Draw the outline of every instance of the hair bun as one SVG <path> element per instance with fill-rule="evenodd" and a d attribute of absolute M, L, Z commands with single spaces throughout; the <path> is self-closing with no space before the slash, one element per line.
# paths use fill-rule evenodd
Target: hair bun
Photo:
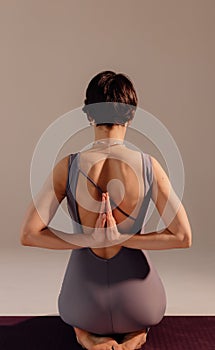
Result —
<path fill-rule="evenodd" d="M 111 71 L 105 71 L 100 73 L 93 77 L 88 86 L 86 93 L 86 97 L 84 101 L 85 105 L 82 109 L 83 112 L 88 114 L 88 118 L 94 119 L 96 124 L 124 124 L 128 121 L 133 119 L 137 106 L 138 99 L 134 88 L 132 83 L 129 78 L 125 75 L 121 73 L 117 74 Z"/>

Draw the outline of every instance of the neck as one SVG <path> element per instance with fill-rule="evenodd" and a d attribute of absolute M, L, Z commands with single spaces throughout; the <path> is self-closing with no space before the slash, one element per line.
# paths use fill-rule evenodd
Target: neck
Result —
<path fill-rule="evenodd" d="M 122 140 L 123 142 L 125 135 L 127 127 L 123 125 L 113 125 L 110 129 L 105 126 L 94 126 L 94 131 L 95 135 L 94 139 L 95 141 L 107 139 L 109 138 L 112 139 Z"/>

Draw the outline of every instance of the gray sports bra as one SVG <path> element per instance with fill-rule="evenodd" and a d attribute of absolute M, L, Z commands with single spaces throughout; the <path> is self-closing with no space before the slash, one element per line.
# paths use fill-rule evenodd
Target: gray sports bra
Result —
<path fill-rule="evenodd" d="M 83 231 L 79 215 L 77 203 L 76 198 L 76 190 L 79 173 L 86 177 L 97 189 L 100 193 L 104 192 L 101 187 L 96 184 L 79 166 L 80 162 L 79 163 L 80 152 L 69 155 L 69 165 L 67 183 L 66 190 L 67 202 L 67 206 L 68 210 L 73 222 L 73 226 L 76 233 L 83 233 Z M 152 192 L 153 175 L 152 168 L 151 158 L 149 154 L 141 152 L 142 160 L 142 164 L 145 193 L 144 194 L 144 198 L 138 214 L 136 218 L 128 214 L 119 207 L 115 203 L 111 197 L 110 201 L 114 206 L 114 207 L 126 216 L 133 220 L 134 222 L 130 230 L 131 234 L 140 233 L 146 214 L 150 200 Z"/>

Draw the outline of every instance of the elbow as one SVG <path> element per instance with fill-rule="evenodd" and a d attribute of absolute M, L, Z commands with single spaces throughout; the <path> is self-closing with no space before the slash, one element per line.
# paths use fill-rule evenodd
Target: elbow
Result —
<path fill-rule="evenodd" d="M 179 237 L 180 243 L 180 247 L 183 248 L 190 248 L 192 245 L 192 236 L 191 232 L 183 234 Z"/>
<path fill-rule="evenodd" d="M 30 239 L 30 234 L 25 232 L 23 232 L 22 234 L 21 232 L 20 241 L 21 245 L 26 246 L 31 246 Z"/>

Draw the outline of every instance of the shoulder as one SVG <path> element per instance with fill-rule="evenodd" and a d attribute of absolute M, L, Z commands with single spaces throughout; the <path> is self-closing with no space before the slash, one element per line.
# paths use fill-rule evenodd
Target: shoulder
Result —
<path fill-rule="evenodd" d="M 53 171 L 57 177 L 58 179 L 59 175 L 63 175 L 63 174 L 68 172 L 68 169 L 70 158 L 71 155 L 68 155 L 64 157 L 59 161 L 58 161 L 54 167 Z"/>
<path fill-rule="evenodd" d="M 71 155 L 68 155 L 64 157 L 59 161 L 57 163 L 54 167 L 52 172 L 53 178 L 53 183 L 55 191 L 58 194 L 65 195 L 66 191 L 67 180 L 68 176 L 68 169 Z"/>
<path fill-rule="evenodd" d="M 151 160 L 153 177 L 152 196 L 152 198 L 156 204 L 156 205 L 161 204 L 161 206 L 167 201 L 172 190 L 173 191 L 174 191 L 171 184 L 168 176 L 166 172 L 159 161 L 154 157 L 150 156 Z"/>
<path fill-rule="evenodd" d="M 161 164 L 156 158 L 151 155 L 149 155 L 150 160 L 151 160 L 153 175 L 154 175 L 154 179 L 158 182 L 168 181 L 169 179 L 164 169 Z"/>

